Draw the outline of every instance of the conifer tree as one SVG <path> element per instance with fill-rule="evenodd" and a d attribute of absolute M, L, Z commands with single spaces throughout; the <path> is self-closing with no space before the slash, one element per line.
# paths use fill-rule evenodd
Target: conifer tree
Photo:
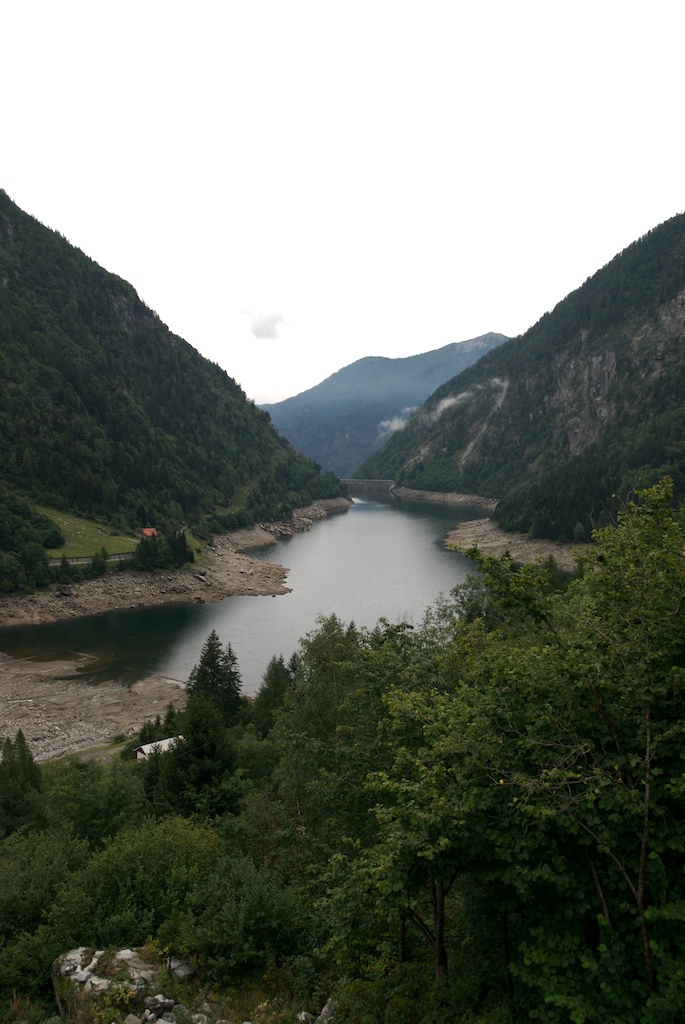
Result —
<path fill-rule="evenodd" d="M 241 693 L 242 683 L 236 657 L 229 642 L 224 649 L 216 631 L 212 630 L 203 647 L 199 664 L 194 667 L 190 675 L 187 685 L 189 700 L 196 695 L 201 695 L 211 700 L 219 708 L 226 723 L 233 723 L 241 704 Z"/>
<path fill-rule="evenodd" d="M 35 816 L 36 798 L 41 788 L 41 779 L 40 770 L 34 761 L 22 731 L 20 729 L 13 740 L 7 736 L 0 747 L 0 839 L 29 822 Z"/>
<path fill-rule="evenodd" d="M 251 720 L 257 730 L 262 736 L 266 736 L 273 726 L 274 712 L 282 706 L 284 697 L 293 681 L 293 674 L 286 665 L 282 655 L 272 657 L 262 677 L 262 684 L 253 702 Z"/>

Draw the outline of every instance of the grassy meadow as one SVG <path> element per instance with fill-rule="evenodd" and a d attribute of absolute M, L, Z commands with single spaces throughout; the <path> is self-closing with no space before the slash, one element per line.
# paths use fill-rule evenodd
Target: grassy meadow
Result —
<path fill-rule="evenodd" d="M 38 510 L 56 523 L 65 538 L 65 543 L 62 547 L 46 550 L 48 557 L 60 558 L 63 554 L 69 557 L 91 557 L 104 547 L 110 555 L 115 554 L 133 552 L 139 539 L 136 535 L 120 533 L 104 524 L 75 514 L 37 505 Z"/>

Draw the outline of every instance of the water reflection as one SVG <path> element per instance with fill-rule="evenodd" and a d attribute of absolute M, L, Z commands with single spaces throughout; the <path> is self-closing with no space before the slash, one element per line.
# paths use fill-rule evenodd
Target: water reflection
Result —
<path fill-rule="evenodd" d="M 12 656 L 54 660 L 87 655 L 94 660 L 84 670 L 74 669 L 94 682 L 115 678 L 128 682 L 156 672 L 184 681 L 197 661 L 208 633 L 215 628 L 224 643 L 230 641 L 237 656 L 246 693 L 256 692 L 271 656 L 281 654 L 287 659 L 296 649 L 300 638 L 316 627 L 317 616 L 332 614 L 361 626 L 374 626 L 378 619 L 418 621 L 440 593 L 446 594 L 474 568 L 463 555 L 443 549 L 443 537 L 457 521 L 483 517 L 482 509 L 386 499 L 357 499 L 349 511 L 316 522 L 308 533 L 295 536 L 251 554 L 287 566 L 291 594 L 275 597 L 231 597 L 217 604 L 197 605 L 171 604 L 155 608 L 127 610 L 44 626 L 0 630 L 0 650 Z"/>

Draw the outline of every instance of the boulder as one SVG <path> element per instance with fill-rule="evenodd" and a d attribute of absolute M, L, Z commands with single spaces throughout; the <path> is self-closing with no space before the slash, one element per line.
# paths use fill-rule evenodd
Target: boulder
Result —
<path fill-rule="evenodd" d="M 96 950 L 86 947 L 79 947 L 59 956 L 52 966 L 52 979 L 60 1015 L 69 1020 L 84 1020 L 92 1016 L 95 1007 L 115 1008 L 119 1019 L 126 1018 L 123 1024 L 140 1024 L 141 1020 L 156 1021 L 176 1005 L 174 1000 L 168 999 L 160 992 L 160 985 L 168 972 L 157 963 L 151 962 L 141 949 Z M 167 966 L 169 974 L 181 978 L 190 976 L 195 970 L 183 961 L 171 961 Z"/>
<path fill-rule="evenodd" d="M 316 1021 L 320 1024 L 328 1024 L 334 1020 L 335 1016 L 336 1002 L 331 998 L 329 998 Z"/>

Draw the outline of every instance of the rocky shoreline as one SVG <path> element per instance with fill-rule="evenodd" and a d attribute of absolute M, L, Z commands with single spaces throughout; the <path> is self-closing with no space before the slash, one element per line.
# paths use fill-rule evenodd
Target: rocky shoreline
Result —
<path fill-rule="evenodd" d="M 109 573 L 105 576 L 70 586 L 0 599 L 0 626 L 17 626 L 52 622 L 124 608 L 153 606 L 173 602 L 214 602 L 232 595 L 276 595 L 290 592 L 286 585 L 287 569 L 280 565 L 256 560 L 245 551 L 275 543 L 281 537 L 308 530 L 315 520 L 332 513 L 346 511 L 352 503 L 350 498 L 324 499 L 296 512 L 289 521 L 267 524 L 215 538 L 205 565 L 175 572 L 151 573 Z M 78 671 L 85 661 L 44 663 L 16 660 L 0 653 L 0 739 L 22 730 L 33 754 L 38 762 L 86 750 L 103 760 L 108 758 L 108 747 L 115 736 L 130 737 L 147 720 L 163 714 L 169 703 L 179 706 L 184 702 L 184 681 L 153 675 L 128 686 L 114 680 L 94 687 L 78 677 Z"/>
<path fill-rule="evenodd" d="M 463 494 L 455 492 L 445 492 L 423 491 L 394 485 L 389 489 L 393 495 L 410 500 L 427 501 L 458 505 L 465 505 L 479 507 L 486 511 L 493 512 L 497 505 L 497 500 L 476 495 Z"/>
<path fill-rule="evenodd" d="M 482 554 L 500 557 L 507 553 L 519 564 L 553 557 L 559 567 L 566 572 L 571 572 L 575 567 L 576 557 L 586 552 L 591 545 L 555 542 L 531 538 L 526 534 L 506 532 L 500 528 L 489 518 L 462 522 L 445 537 L 445 546 L 464 551 L 477 547 Z M 497 505 L 497 500 L 484 497 L 453 492 L 428 492 L 392 486 L 391 493 L 401 498 L 479 507 L 488 512 L 494 512 Z"/>
<path fill-rule="evenodd" d="M 463 551 L 477 547 L 482 554 L 498 557 L 508 553 L 514 561 L 520 564 L 545 559 L 551 555 L 563 571 L 570 572 L 575 568 L 576 557 L 586 552 L 591 545 L 554 542 L 530 538 L 524 534 L 504 532 L 489 518 L 461 522 L 454 530 L 450 531 L 445 540 L 445 545 Z"/>
<path fill-rule="evenodd" d="M 276 543 L 280 537 L 308 530 L 316 519 L 350 508 L 351 498 L 327 499 L 295 512 L 290 520 L 216 537 L 204 564 L 172 573 L 109 573 L 101 578 L 43 592 L 0 599 L 0 627 L 54 622 L 123 608 L 152 606 L 172 602 L 215 602 L 232 595 L 274 595 L 288 593 L 286 567 L 250 557 L 249 549 Z M 115 736 L 130 737 L 147 720 L 163 714 L 168 704 L 183 705 L 185 681 L 152 675 L 129 686 L 114 680 L 94 687 L 77 676 L 82 662 L 44 663 L 14 660 L 0 653 L 0 739 L 22 729 L 35 758 L 40 761 L 85 751 L 104 760 L 110 756 L 109 744 Z M 572 570 L 575 556 L 584 546 L 555 544 L 501 531 L 489 518 L 460 523 L 445 539 L 445 544 L 464 550 L 476 546 L 485 554 L 501 555 L 508 551 L 518 563 L 552 555 L 563 570 Z M 394 492 L 407 499 L 438 500 L 456 504 L 479 505 L 489 512 L 495 503 L 468 495 L 443 495 L 401 489 Z"/>
<path fill-rule="evenodd" d="M 289 593 L 286 583 L 287 569 L 280 565 L 251 558 L 246 550 L 276 543 L 279 538 L 308 530 L 316 519 L 349 508 L 352 499 L 343 497 L 323 500 L 293 513 L 292 518 L 286 521 L 270 523 L 216 537 L 206 551 L 208 558 L 203 567 L 189 566 L 177 571 L 149 572 L 109 572 L 105 576 L 68 586 L 54 587 L 27 595 L 11 595 L 0 598 L 0 627 L 47 623 L 126 608 L 146 607 L 174 602 L 202 603 L 218 601 L 233 595 L 275 595 Z"/>

